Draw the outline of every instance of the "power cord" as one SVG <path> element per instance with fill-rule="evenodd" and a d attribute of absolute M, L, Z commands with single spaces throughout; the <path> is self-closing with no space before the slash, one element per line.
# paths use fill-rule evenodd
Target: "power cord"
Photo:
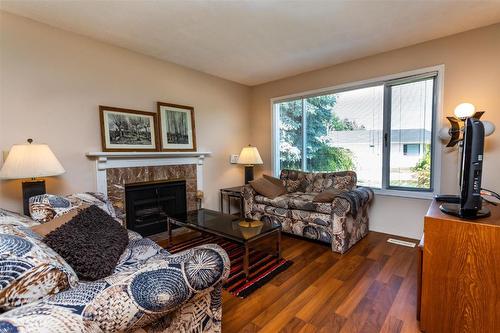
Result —
<path fill-rule="evenodd" d="M 486 196 L 490 197 L 494 197 L 496 199 L 500 201 L 500 195 L 494 191 L 483 188 L 482 187 L 480 193 L 481 195 L 483 200 L 493 205 L 497 206 L 498 202 L 493 201 L 488 198 L 486 198 Z"/>

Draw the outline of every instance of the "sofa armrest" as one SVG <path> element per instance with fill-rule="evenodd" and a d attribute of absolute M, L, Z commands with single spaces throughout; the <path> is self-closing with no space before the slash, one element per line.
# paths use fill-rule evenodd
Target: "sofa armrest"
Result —
<path fill-rule="evenodd" d="M 63 331 L 67 330 L 79 332 L 112 332 L 133 329 L 144 326 L 196 299 L 202 294 L 210 294 L 222 286 L 229 273 L 229 259 L 226 252 L 217 245 L 209 244 L 196 247 L 173 255 L 165 253 L 161 253 L 152 257 L 137 268 L 120 272 L 98 281 L 82 283 L 77 287 L 57 294 L 49 298 L 20 307 L 0 315 L 0 327 L 11 327 L 12 331 L 31 332 Z"/>
<path fill-rule="evenodd" d="M 247 184 L 243 187 L 242 192 L 243 202 L 244 216 L 247 218 L 251 218 L 254 201 L 254 199 L 257 193 L 251 186 Z"/>
<path fill-rule="evenodd" d="M 336 196 L 332 202 L 332 213 L 340 217 L 346 217 L 348 214 L 356 218 L 357 214 L 361 212 L 366 209 L 373 198 L 374 194 L 373 190 L 367 187 L 358 187 L 352 190 L 340 193 Z"/>

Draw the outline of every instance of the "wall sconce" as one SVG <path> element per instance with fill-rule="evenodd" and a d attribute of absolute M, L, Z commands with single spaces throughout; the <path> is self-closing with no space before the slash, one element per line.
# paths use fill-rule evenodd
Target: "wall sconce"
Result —
<path fill-rule="evenodd" d="M 461 135 L 463 132 L 463 125 L 467 118 L 471 117 L 476 119 L 480 119 L 485 112 L 483 111 L 476 111 L 475 106 L 470 103 L 461 103 L 456 107 L 454 111 L 455 117 L 447 117 L 447 118 L 451 125 L 451 127 L 444 127 L 439 130 L 438 135 L 441 140 L 445 141 L 449 141 L 446 146 L 448 147 L 452 147 L 458 144 L 462 140 Z M 495 130 L 495 125 L 488 121 L 482 121 L 484 128 L 485 132 L 485 136 L 491 135 Z"/>

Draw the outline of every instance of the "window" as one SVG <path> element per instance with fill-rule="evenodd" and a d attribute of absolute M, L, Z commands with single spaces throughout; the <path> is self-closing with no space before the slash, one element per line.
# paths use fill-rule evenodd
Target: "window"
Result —
<path fill-rule="evenodd" d="M 318 172 L 353 170 L 357 173 L 359 185 L 386 190 L 411 191 L 433 191 L 433 139 L 436 104 L 436 82 L 437 72 L 430 72 L 416 75 L 377 81 L 361 86 L 354 86 L 346 89 L 273 101 L 274 137 L 274 166 L 276 175 L 282 169 L 291 169 Z"/>

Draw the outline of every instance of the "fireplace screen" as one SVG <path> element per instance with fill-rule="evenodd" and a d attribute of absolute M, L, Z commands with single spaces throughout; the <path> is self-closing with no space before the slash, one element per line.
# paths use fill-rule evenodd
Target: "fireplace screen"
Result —
<path fill-rule="evenodd" d="M 178 180 L 176 181 L 150 182 L 127 184 L 125 187 L 125 194 L 126 214 L 127 228 L 137 232 L 144 236 L 155 234 L 167 231 L 166 219 L 170 215 L 174 215 L 181 214 L 186 212 L 186 180 Z"/>

